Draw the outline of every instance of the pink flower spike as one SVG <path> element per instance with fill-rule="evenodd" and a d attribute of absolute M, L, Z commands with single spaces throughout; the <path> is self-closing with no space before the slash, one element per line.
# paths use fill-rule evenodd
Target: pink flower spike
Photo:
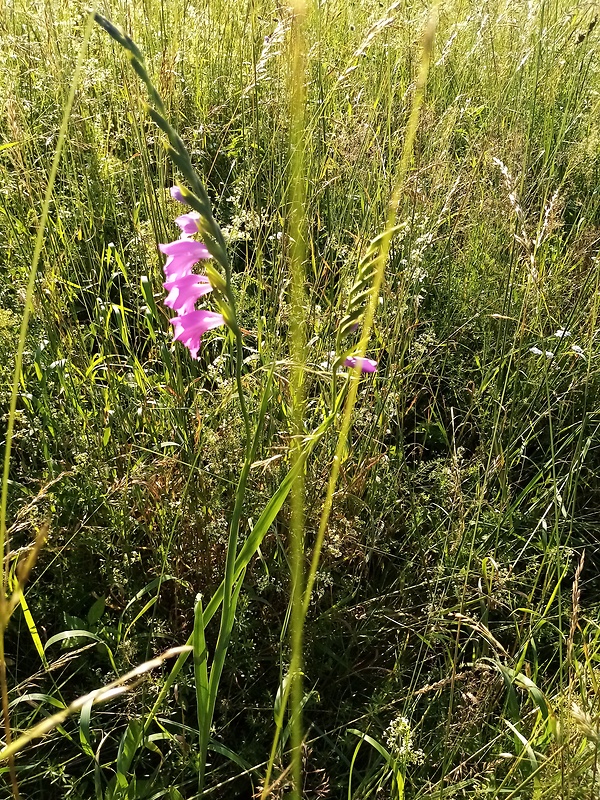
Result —
<path fill-rule="evenodd" d="M 351 368 L 358 366 L 360 366 L 362 372 L 374 373 L 377 369 L 378 364 L 377 361 L 371 359 L 351 356 L 345 359 L 344 366 Z"/>
<path fill-rule="evenodd" d="M 170 190 L 171 197 L 175 200 L 185 205 L 186 203 L 180 189 L 178 185 L 173 185 Z"/>
<path fill-rule="evenodd" d="M 204 244 L 190 239 L 184 238 L 165 244 L 159 244 L 159 248 L 162 253 L 168 256 L 164 266 L 164 272 L 168 280 L 175 280 L 180 277 L 191 274 L 193 267 L 199 260 L 211 258 L 208 250 Z"/>
<path fill-rule="evenodd" d="M 198 354 L 201 344 L 201 338 L 204 333 L 209 330 L 224 324 L 224 319 L 221 314 L 205 310 L 196 310 L 184 315 L 176 317 L 170 320 L 174 327 L 175 331 L 173 339 L 181 342 L 188 348 L 193 359 L 197 359 Z"/>
<path fill-rule="evenodd" d="M 164 304 L 174 310 L 180 315 L 185 315 L 195 310 L 195 304 L 198 299 L 212 291 L 209 279 L 205 276 L 192 273 L 164 283 L 163 286 L 169 294 L 164 300 Z"/>
<path fill-rule="evenodd" d="M 195 234 L 199 232 L 198 220 L 200 219 L 200 213 L 192 211 L 186 214 L 181 215 L 176 218 L 175 223 L 182 229 L 182 237 Z"/>

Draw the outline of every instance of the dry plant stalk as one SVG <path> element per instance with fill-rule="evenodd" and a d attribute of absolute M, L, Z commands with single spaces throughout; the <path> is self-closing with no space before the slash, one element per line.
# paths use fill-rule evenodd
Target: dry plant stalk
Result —
<path fill-rule="evenodd" d="M 341 85 L 357 68 L 359 59 L 364 56 L 375 39 L 385 30 L 393 25 L 396 20 L 396 13 L 403 4 L 401 0 L 397 0 L 390 5 L 384 15 L 372 25 L 361 44 L 354 52 L 352 56 L 351 63 L 338 78 L 337 83 Z"/>
<path fill-rule="evenodd" d="M 11 731 L 5 654 L 4 649 L 4 635 L 11 617 L 23 594 L 23 589 L 36 562 L 40 551 L 46 541 L 49 525 L 46 521 L 38 530 L 34 544 L 29 548 L 26 556 L 18 564 L 16 570 L 16 585 L 9 597 L 7 592 L 8 580 L 8 568 L 4 572 L 5 583 L 0 592 L 0 689 L 2 700 L 3 721 L 5 736 L 5 748 L 11 748 Z M 12 753 L 8 757 L 13 797 L 18 798 L 20 797 Z"/>
<path fill-rule="evenodd" d="M 501 170 L 508 193 L 508 200 L 517 219 L 519 230 L 514 239 L 522 246 L 526 256 L 528 282 L 539 288 L 540 280 L 540 273 L 538 267 L 538 251 L 557 223 L 556 217 L 559 209 L 559 192 L 557 188 L 545 206 L 542 222 L 534 236 L 528 234 L 528 225 L 526 215 L 517 191 L 516 181 L 504 163 L 498 157 L 493 157 L 492 161 Z"/>
<path fill-rule="evenodd" d="M 267 71 L 267 65 L 272 59 L 282 54 L 281 48 L 290 29 L 293 17 L 293 13 L 291 9 L 284 7 L 281 11 L 281 17 L 277 22 L 272 34 L 264 38 L 263 45 L 259 59 L 256 63 L 253 79 L 243 91 L 242 97 L 246 97 L 257 87 L 259 83 L 268 82 L 270 78 Z"/>

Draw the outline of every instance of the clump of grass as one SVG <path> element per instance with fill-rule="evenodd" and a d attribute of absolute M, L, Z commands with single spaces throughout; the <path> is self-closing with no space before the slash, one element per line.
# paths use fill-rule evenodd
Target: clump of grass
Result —
<path fill-rule="evenodd" d="M 205 788 L 223 798 L 262 787 L 272 749 L 271 796 L 291 791 L 290 752 L 302 758 L 304 796 L 367 798 L 380 791 L 411 796 L 593 797 L 596 791 L 596 590 L 598 241 L 595 23 L 593 8 L 542 2 L 477 9 L 442 5 L 411 165 L 406 172 L 368 354 L 379 359 L 377 378 L 363 383 L 322 532 L 319 523 L 338 432 L 322 435 L 304 469 L 304 557 L 297 553 L 296 568 L 308 572 L 315 542 L 320 553 L 305 611 L 301 743 L 296 718 L 281 710 L 289 664 L 289 537 L 296 524 L 281 505 L 246 570 L 213 718 Z M 162 310 L 157 243 L 172 237 L 173 208 L 165 190 L 174 177 L 159 136 L 141 111 L 139 83 L 104 35 L 94 31 L 54 186 L 18 386 L 6 522 L 12 525 L 11 566 L 50 517 L 48 538 L 7 631 L 7 676 L 12 727 L 24 731 L 71 701 L 191 636 L 193 599 L 201 592 L 203 618 L 222 577 L 235 479 L 244 463 L 243 423 L 229 342 L 217 333 L 194 365 L 172 346 Z M 381 228 L 407 136 L 427 11 L 333 1 L 308 10 L 303 27 L 306 79 L 302 104 L 303 246 L 305 344 L 301 360 L 290 356 L 290 265 L 297 239 L 290 225 L 290 106 L 292 13 L 268 3 L 198 9 L 180 2 L 105 9 L 139 45 L 168 115 L 206 183 L 216 222 L 224 230 L 243 339 L 241 380 L 252 427 L 257 423 L 268 365 L 276 365 L 244 504 L 242 549 L 288 469 L 290 442 L 323 424 L 335 405 L 332 352 L 368 244 Z M 0 289 L 2 363 L 11 363 L 50 168 L 83 27 L 77 8 L 64 5 L 3 10 L 0 238 L 8 279 Z M 70 796 L 117 796 L 119 780 L 142 797 L 161 791 L 188 798 L 198 792 L 198 723 L 194 670 L 189 662 L 154 675 L 120 703 L 82 714 L 16 758 L 16 777 L 24 795 L 49 785 Z M 303 364 L 303 402 L 289 384 L 291 364 Z M 410 734 L 410 748 L 388 741 L 400 723 Z M 213 652 L 218 630 L 206 625 L 206 647 Z M 282 732 L 273 751 L 274 711 Z M 0 396 L 9 411 L 8 376 Z M 148 720 L 145 736 L 131 720 Z"/>

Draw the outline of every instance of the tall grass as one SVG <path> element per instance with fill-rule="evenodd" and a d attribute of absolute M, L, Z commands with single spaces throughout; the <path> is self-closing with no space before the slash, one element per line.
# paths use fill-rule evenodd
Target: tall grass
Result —
<path fill-rule="evenodd" d="M 235 349 L 227 332 L 208 335 L 197 365 L 171 339 L 162 305 L 161 262 L 155 245 L 173 238 L 174 207 L 166 190 L 178 176 L 144 107 L 145 91 L 118 46 L 100 29 L 92 31 L 56 176 L 51 178 L 87 17 L 72 3 L 5 4 L 1 10 L 0 250 L 5 279 L 0 290 L 0 391 L 8 432 L 6 602 L 18 582 L 17 565 L 48 521 L 48 537 L 6 631 L 7 706 L 14 740 L 41 722 L 48 734 L 15 754 L 15 780 L 23 796 L 150 797 L 241 796 L 592 798 L 597 794 L 597 686 L 598 296 L 598 36 L 593 5 L 538 0 L 530 3 L 440 3 L 426 85 L 422 38 L 433 8 L 335 0 L 299 8 L 268 2 L 107 3 L 100 10 L 131 35 L 145 56 L 149 75 L 206 188 L 226 246 L 241 335 L 237 381 Z M 379 299 L 352 340 L 339 338 L 360 273 L 380 232 L 390 238 L 378 252 Z M 158 666 L 107 705 L 96 708 L 88 695 L 188 640 L 193 648 Z M 48 214 L 12 416 L 9 393 L 46 193 Z M 329 352 L 358 343 L 380 363 L 375 377 L 346 376 Z M 240 398 L 246 401 L 252 451 L 236 543 L 232 548 L 231 521 L 248 439 Z M 221 652 L 207 715 L 205 694 L 214 652 Z"/>

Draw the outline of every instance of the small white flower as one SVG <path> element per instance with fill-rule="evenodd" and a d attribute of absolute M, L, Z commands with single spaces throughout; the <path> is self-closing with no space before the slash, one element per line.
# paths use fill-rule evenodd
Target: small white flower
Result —
<path fill-rule="evenodd" d="M 577 355 L 581 357 L 584 357 L 584 353 L 583 349 L 579 346 L 574 344 L 573 346 L 572 344 L 572 351 Z"/>
<path fill-rule="evenodd" d="M 551 351 L 547 350 L 546 351 L 542 351 L 541 349 L 536 346 L 532 346 L 529 350 L 532 354 L 537 355 L 544 355 L 549 359 L 553 358 L 555 354 Z"/>
<path fill-rule="evenodd" d="M 554 336 L 557 338 L 563 338 L 571 336 L 571 332 L 569 330 L 563 329 L 559 329 L 555 332 Z"/>

